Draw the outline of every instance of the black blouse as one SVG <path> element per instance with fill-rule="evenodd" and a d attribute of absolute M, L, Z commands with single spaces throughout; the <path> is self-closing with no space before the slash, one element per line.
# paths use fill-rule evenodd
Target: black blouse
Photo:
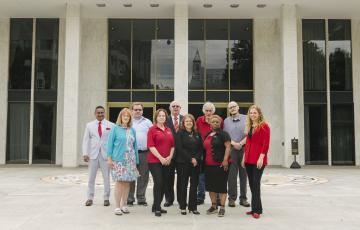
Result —
<path fill-rule="evenodd" d="M 203 146 L 202 139 L 199 133 L 195 132 L 191 132 L 191 133 L 185 130 L 181 130 L 177 133 L 176 138 L 177 138 L 176 143 L 176 154 L 177 152 L 176 161 L 178 163 L 191 163 L 191 159 L 194 158 L 200 163 L 201 158 L 203 155 Z"/>

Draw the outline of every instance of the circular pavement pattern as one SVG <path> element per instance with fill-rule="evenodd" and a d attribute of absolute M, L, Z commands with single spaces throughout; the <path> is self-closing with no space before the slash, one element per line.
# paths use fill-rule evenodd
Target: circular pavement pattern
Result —
<path fill-rule="evenodd" d="M 264 174 L 262 180 L 262 185 L 269 187 L 290 186 L 296 186 L 311 185 L 320 184 L 328 182 L 328 179 L 318 177 L 294 174 L 282 175 L 284 174 Z M 53 176 L 48 176 L 40 179 L 45 182 L 66 185 L 80 185 L 87 186 L 88 174 L 86 173 L 81 173 L 77 174 L 69 174 Z M 103 181 L 101 173 L 99 172 L 96 178 L 96 186 L 103 186 Z M 153 184 L 151 176 L 150 175 L 148 188 L 152 188 Z"/>

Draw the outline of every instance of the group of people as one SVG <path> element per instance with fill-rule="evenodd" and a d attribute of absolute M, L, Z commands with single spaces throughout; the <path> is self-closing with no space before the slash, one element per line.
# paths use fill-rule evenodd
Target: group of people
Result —
<path fill-rule="evenodd" d="M 136 195 L 137 204 L 147 206 L 146 193 L 150 172 L 153 179 L 153 198 L 152 211 L 156 217 L 168 212 L 160 206 L 165 195 L 165 208 L 173 205 L 175 198 L 174 186 L 175 180 L 175 170 L 177 176 L 176 195 L 181 214 L 186 216 L 187 212 L 200 215 L 197 206 L 204 203 L 205 191 L 209 192 L 211 206 L 205 213 L 210 214 L 216 213 L 220 217 L 225 216 L 225 204 L 228 196 L 228 207 L 235 207 L 237 196 L 237 178 L 239 174 L 240 188 L 239 204 L 246 207 L 250 207 L 247 201 L 247 178 L 249 183 L 251 194 L 251 210 L 246 213 L 257 219 L 262 213 L 260 187 L 262 174 L 267 163 L 267 153 L 269 148 L 270 134 L 270 129 L 259 107 L 253 104 L 249 109 L 247 115 L 240 114 L 238 104 L 233 101 L 228 104 L 228 110 L 229 116 L 224 120 L 219 116 L 215 114 L 215 105 L 207 101 L 203 106 L 203 115 L 196 119 L 190 114 L 180 115 L 181 107 L 178 102 L 172 101 L 169 108 L 172 114 L 168 115 L 166 109 L 159 109 L 154 113 L 153 122 L 143 116 L 143 105 L 136 101 L 130 108 L 121 109 L 115 125 L 105 119 L 105 109 L 101 106 L 96 107 L 95 112 L 96 120 L 89 122 L 86 126 L 83 142 L 83 153 L 84 161 L 89 163 L 89 179 L 86 206 L 93 205 L 95 179 L 98 168 L 101 168 L 104 182 L 104 206 L 109 206 L 110 186 L 109 177 L 110 171 L 115 184 L 114 194 L 115 198 L 115 215 L 129 214 L 129 207 L 134 204 Z"/>

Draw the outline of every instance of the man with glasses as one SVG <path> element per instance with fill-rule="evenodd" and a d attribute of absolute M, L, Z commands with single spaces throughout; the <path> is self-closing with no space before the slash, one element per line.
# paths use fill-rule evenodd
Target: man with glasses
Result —
<path fill-rule="evenodd" d="M 174 137 L 174 140 L 176 140 L 176 136 L 181 124 L 183 117 L 180 113 L 181 107 L 179 103 L 173 100 L 170 104 L 169 108 L 171 112 L 170 117 L 169 115 L 166 122 L 167 128 L 168 126 L 171 130 Z M 165 197 L 166 201 L 164 204 L 165 208 L 170 206 L 174 204 L 173 203 L 175 198 L 174 189 L 175 171 L 176 159 L 175 161 L 176 156 L 176 152 L 175 150 L 174 155 L 174 156 L 171 162 L 170 167 L 170 179 L 169 184 L 167 188 L 165 188 Z"/>
<path fill-rule="evenodd" d="M 138 170 L 140 175 L 137 180 L 136 185 L 136 194 L 137 204 L 140 205 L 147 206 L 146 197 L 145 196 L 149 178 L 149 171 L 147 159 L 148 152 L 147 143 L 147 135 L 149 128 L 153 125 L 151 121 L 143 116 L 143 105 L 137 101 L 132 104 L 133 126 L 131 126 L 135 129 L 138 148 L 139 161 Z M 135 195 L 135 181 L 130 184 L 130 189 L 127 202 L 128 206 L 132 206 L 135 200 L 134 193 Z"/>
<path fill-rule="evenodd" d="M 84 134 L 82 148 L 83 156 L 83 160 L 89 163 L 88 167 L 89 169 L 89 175 L 87 197 L 86 206 L 90 206 L 93 204 L 93 200 L 95 191 L 95 181 L 98 169 L 99 167 L 102 171 L 104 186 L 104 206 L 109 206 L 110 204 L 109 200 L 110 194 L 110 186 L 109 173 L 110 173 L 107 162 L 107 142 L 109 133 L 111 129 L 114 125 L 113 123 L 104 119 L 105 115 L 105 109 L 101 106 L 97 106 L 95 110 L 95 114 L 96 120 L 91 122 L 87 123 Z"/>
<path fill-rule="evenodd" d="M 224 122 L 224 131 L 230 134 L 231 142 L 231 163 L 229 168 L 228 183 L 228 197 L 229 201 L 228 206 L 231 207 L 235 207 L 235 202 L 237 198 L 237 175 L 239 175 L 240 185 L 240 189 L 239 204 L 245 207 L 249 207 L 250 205 L 247 201 L 247 195 L 246 197 L 247 189 L 247 176 L 245 168 L 241 167 L 241 163 L 244 153 L 244 145 L 246 141 L 244 130 L 245 130 L 246 116 L 239 113 L 239 107 L 237 103 L 231 100 L 228 105 L 229 118 L 227 117 Z"/>

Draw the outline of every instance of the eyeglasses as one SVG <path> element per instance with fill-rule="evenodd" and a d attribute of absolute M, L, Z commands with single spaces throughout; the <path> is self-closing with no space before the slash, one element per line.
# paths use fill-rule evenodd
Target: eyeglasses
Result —
<path fill-rule="evenodd" d="M 133 111 L 142 111 L 142 109 L 133 109 Z"/>
<path fill-rule="evenodd" d="M 228 109 L 232 109 L 238 107 L 235 105 L 233 106 L 228 107 Z"/>
<path fill-rule="evenodd" d="M 173 105 L 170 107 L 175 108 L 179 108 L 181 106 L 177 105 Z"/>

